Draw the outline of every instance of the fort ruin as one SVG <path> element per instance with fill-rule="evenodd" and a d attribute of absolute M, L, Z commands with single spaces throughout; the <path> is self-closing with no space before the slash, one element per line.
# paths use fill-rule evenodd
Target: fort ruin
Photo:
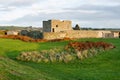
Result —
<path fill-rule="evenodd" d="M 72 21 L 66 20 L 61 21 L 59 20 L 50 20 L 46 21 L 43 21 L 43 39 L 49 39 L 47 40 L 54 39 L 62 39 L 67 37 L 68 38 L 118 38 L 119 36 L 119 32 L 115 33 L 117 32 L 108 31 L 104 30 L 73 30 L 72 27 Z"/>
<path fill-rule="evenodd" d="M 43 21 L 43 32 L 59 32 L 68 31 L 72 30 L 72 21 L 64 20 L 63 21 L 57 20 L 50 20 L 46 21 Z"/>

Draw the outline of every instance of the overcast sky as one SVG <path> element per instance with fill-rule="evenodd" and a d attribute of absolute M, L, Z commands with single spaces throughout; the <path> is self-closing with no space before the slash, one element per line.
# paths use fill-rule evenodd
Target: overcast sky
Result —
<path fill-rule="evenodd" d="M 120 28 L 120 0 L 0 0 L 0 25 L 9 25 L 26 26 L 31 26 L 42 27 L 42 21 L 45 20 L 55 19 L 66 20 L 71 20 L 73 24 L 73 27 L 75 24 L 79 24 L 82 27 L 86 27 L 103 28 Z"/>

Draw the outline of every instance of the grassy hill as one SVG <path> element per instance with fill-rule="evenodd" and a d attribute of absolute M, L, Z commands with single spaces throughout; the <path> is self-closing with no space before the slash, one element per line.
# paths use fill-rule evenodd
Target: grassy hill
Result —
<path fill-rule="evenodd" d="M 69 41 L 55 42 L 51 42 L 35 43 L 23 42 L 18 40 L 4 39 L 0 39 L 0 80 L 120 80 L 120 45 L 120 40 L 118 39 L 80 39 L 76 41 L 103 41 L 111 43 L 116 46 L 116 48 L 109 51 L 110 50 L 100 53 L 102 53 L 98 55 L 81 61 L 76 61 L 68 63 L 41 63 L 25 62 L 19 61 L 14 58 L 23 51 L 30 51 L 37 50 L 37 51 L 50 49 L 55 48 L 60 48 L 65 46 L 68 42 Z"/>

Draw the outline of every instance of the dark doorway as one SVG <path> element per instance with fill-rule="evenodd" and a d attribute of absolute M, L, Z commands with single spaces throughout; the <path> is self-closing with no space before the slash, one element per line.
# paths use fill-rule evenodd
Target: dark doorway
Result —
<path fill-rule="evenodd" d="M 120 37 L 120 31 L 119 33 L 119 39 Z"/>
<path fill-rule="evenodd" d="M 53 27 L 52 32 L 54 32 L 54 28 Z"/>
<path fill-rule="evenodd" d="M 7 35 L 7 32 L 5 32 L 5 35 Z"/>

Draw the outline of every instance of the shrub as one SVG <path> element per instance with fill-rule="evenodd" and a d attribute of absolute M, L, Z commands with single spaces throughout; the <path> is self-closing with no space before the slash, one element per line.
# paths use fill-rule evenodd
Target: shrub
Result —
<path fill-rule="evenodd" d="M 58 48 L 47 50 L 43 50 L 39 52 L 37 51 L 27 52 L 23 52 L 16 58 L 19 60 L 26 61 L 39 62 L 37 63 L 42 62 L 46 62 L 44 63 L 51 62 L 62 62 L 67 63 L 71 61 L 73 61 L 77 59 L 79 60 L 83 60 L 83 59 L 91 57 L 97 55 L 100 51 L 104 51 L 104 50 L 113 48 L 115 47 L 111 44 L 110 44 L 103 42 L 71 42 L 67 45 L 66 45 L 64 49 L 56 49 Z"/>

